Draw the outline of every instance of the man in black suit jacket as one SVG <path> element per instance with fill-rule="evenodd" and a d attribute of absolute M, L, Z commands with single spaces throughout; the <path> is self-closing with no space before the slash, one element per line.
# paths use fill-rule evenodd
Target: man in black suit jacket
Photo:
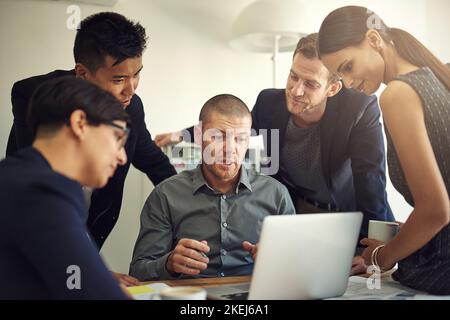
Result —
<path fill-rule="evenodd" d="M 252 111 L 253 122 L 252 126 L 258 133 L 263 134 L 266 149 L 271 162 L 264 170 L 287 186 L 296 206 L 297 212 L 364 211 L 364 217 L 360 238 L 367 237 L 368 221 L 372 219 L 390 221 L 394 219 L 387 200 L 385 168 L 385 151 L 378 104 L 375 96 L 368 97 L 357 91 L 344 89 L 338 78 L 330 74 L 318 58 L 316 47 L 317 34 L 312 34 L 300 40 L 295 51 L 286 89 L 268 89 L 261 92 Z M 155 141 L 160 146 L 179 141 L 182 132 L 155 136 Z M 272 142 L 271 137 L 274 130 L 278 130 L 279 138 Z M 263 130 L 269 131 L 265 135 Z"/>
<path fill-rule="evenodd" d="M 139 74 L 142 68 L 142 54 L 146 44 L 146 38 L 145 29 L 138 23 L 133 23 L 117 13 L 104 12 L 90 16 L 82 21 L 76 35 L 74 47 L 75 69 L 70 71 L 63 71 L 59 70 L 43 75 L 32 77 L 15 83 L 12 90 L 12 101 L 14 117 L 14 122 L 8 142 L 7 156 L 20 149 L 30 145 L 34 137 L 26 121 L 29 100 L 36 88 L 43 82 L 47 80 L 69 75 L 85 79 L 111 93 L 122 103 L 131 120 L 131 132 L 125 147 L 128 159 L 127 163 L 117 169 L 114 175 L 105 187 L 93 190 L 91 195 L 87 194 L 90 204 L 87 225 L 92 238 L 100 249 L 113 228 L 119 216 L 122 201 L 124 182 L 131 163 L 146 174 L 155 185 L 177 173 L 168 159 L 155 144 L 146 126 L 143 105 L 141 99 L 135 93 L 139 80 Z"/>

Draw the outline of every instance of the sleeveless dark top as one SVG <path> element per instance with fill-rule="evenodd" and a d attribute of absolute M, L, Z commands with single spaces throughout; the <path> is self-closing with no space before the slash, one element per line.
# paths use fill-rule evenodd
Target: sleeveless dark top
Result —
<path fill-rule="evenodd" d="M 450 193 L 450 93 L 429 68 L 425 67 L 404 75 L 398 76 L 395 80 L 403 81 L 410 85 L 421 98 L 424 112 L 424 119 L 429 139 L 448 193 Z M 394 279 L 405 285 L 415 289 L 435 294 L 450 294 L 450 225 L 447 225 L 426 245 L 405 259 L 399 262 L 399 268 L 393 275 Z M 414 202 L 399 161 L 391 137 L 386 129 L 388 145 L 387 157 L 390 177 L 393 185 L 403 196 L 410 205 L 414 206 Z"/>

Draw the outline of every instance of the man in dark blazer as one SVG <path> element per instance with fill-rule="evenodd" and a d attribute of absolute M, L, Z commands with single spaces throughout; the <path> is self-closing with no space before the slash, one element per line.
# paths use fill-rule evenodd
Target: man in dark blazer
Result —
<path fill-rule="evenodd" d="M 261 92 L 252 111 L 253 122 L 252 127 L 263 136 L 270 163 L 262 170 L 271 175 L 287 186 L 296 206 L 297 213 L 309 212 L 358 211 L 365 213 L 360 238 L 367 237 L 368 221 L 372 219 L 390 221 L 394 219 L 387 200 L 385 166 L 385 151 L 378 104 L 375 96 L 368 97 L 358 91 L 343 89 L 339 78 L 329 73 L 318 58 L 316 47 L 317 34 L 312 34 L 300 40 L 295 51 L 292 65 L 285 89 L 268 89 Z M 155 142 L 161 146 L 176 142 L 181 138 L 182 132 L 155 136 Z M 278 130 L 279 140 L 272 134 Z"/>
<path fill-rule="evenodd" d="M 105 12 L 90 16 L 82 21 L 76 35 L 74 49 L 75 69 L 70 71 L 57 70 L 47 74 L 33 77 L 15 83 L 12 90 L 12 100 L 14 120 L 7 147 L 7 156 L 20 149 L 30 145 L 34 137 L 26 121 L 29 100 L 36 88 L 44 81 L 68 75 L 85 79 L 111 93 L 120 101 L 131 119 L 131 132 L 125 147 L 128 159 L 125 165 L 118 168 L 113 176 L 105 187 L 93 190 L 91 195 L 88 189 L 86 195 L 90 203 L 87 224 L 92 238 L 100 249 L 113 228 L 119 216 L 122 201 L 124 182 L 131 163 L 146 174 L 155 185 L 177 173 L 165 155 L 156 145 L 146 127 L 143 105 L 141 99 L 135 93 L 139 80 L 139 74 L 142 68 L 142 54 L 146 44 L 146 37 L 145 30 L 139 23 L 135 23 L 116 13 Z"/>

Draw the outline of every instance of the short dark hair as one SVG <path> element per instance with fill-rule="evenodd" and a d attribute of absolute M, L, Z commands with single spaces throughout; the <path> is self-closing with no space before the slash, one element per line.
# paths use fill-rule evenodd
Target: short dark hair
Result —
<path fill-rule="evenodd" d="M 125 17 L 119 14 L 111 12 L 102 12 L 90 16 L 82 20 L 76 34 L 74 46 L 73 50 L 76 63 L 80 63 L 84 65 L 92 72 L 96 72 L 100 67 L 104 66 L 106 56 L 108 55 L 116 59 L 114 66 L 129 58 L 141 57 L 145 48 L 147 39 L 145 30 L 139 23 L 135 23 L 129 20 Z"/>
<path fill-rule="evenodd" d="M 293 57 L 294 58 L 296 54 L 302 54 L 306 58 L 311 60 L 314 59 L 319 59 L 319 54 L 317 49 L 318 37 L 318 33 L 312 33 L 300 39 L 298 43 L 294 52 Z M 330 72 L 329 80 L 328 81 L 330 84 L 339 81 L 340 77 Z"/>
<path fill-rule="evenodd" d="M 248 108 L 244 102 L 236 96 L 229 94 L 219 94 L 209 99 L 203 106 L 200 113 L 199 118 L 200 121 L 206 123 L 210 118 L 212 112 L 216 112 L 222 115 L 228 116 L 232 116 L 242 118 L 247 116 L 251 118 L 251 114 Z"/>
<path fill-rule="evenodd" d="M 63 125 L 67 123 L 74 110 L 81 110 L 86 113 L 87 121 L 93 125 L 98 125 L 102 123 L 108 123 L 117 120 L 125 121 L 130 126 L 130 118 L 119 101 L 111 94 L 94 85 L 83 79 L 68 76 L 49 80 L 41 84 L 32 95 L 27 118 L 28 123 L 34 134 L 42 129 L 51 132 L 59 130 Z"/>

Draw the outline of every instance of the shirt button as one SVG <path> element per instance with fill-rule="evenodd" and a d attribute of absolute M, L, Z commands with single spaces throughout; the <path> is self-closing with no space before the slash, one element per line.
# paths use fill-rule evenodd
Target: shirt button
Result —
<path fill-rule="evenodd" d="M 221 250 L 222 255 L 224 255 L 224 257 L 227 253 L 228 252 L 224 249 Z"/>
<path fill-rule="evenodd" d="M 226 228 L 228 225 L 225 221 L 223 224 L 223 228 L 224 226 Z"/>

